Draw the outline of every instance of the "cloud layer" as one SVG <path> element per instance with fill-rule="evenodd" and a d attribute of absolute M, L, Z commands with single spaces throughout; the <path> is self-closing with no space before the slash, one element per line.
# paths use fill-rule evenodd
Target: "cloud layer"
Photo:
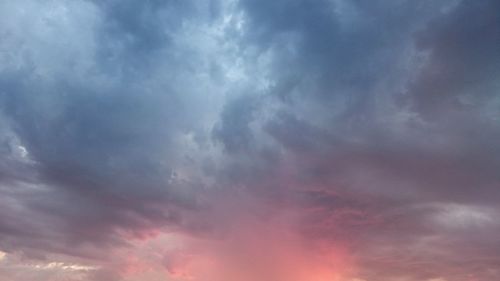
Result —
<path fill-rule="evenodd" d="M 480 281 L 500 278 L 500 207 L 500 150 L 497 141 L 500 137 L 500 18 L 498 1 L 401 1 L 374 3 L 359 1 L 326 0 L 94 1 L 25 0 L 0 2 L 0 281 L 74 280 L 97 281 L 173 280 L 378 281 Z"/>

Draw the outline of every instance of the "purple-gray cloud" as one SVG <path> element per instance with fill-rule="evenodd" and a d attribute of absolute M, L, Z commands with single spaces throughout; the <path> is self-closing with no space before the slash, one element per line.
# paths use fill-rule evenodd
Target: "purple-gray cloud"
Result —
<path fill-rule="evenodd" d="M 496 1 L 403 1 L 378 3 L 336 0 L 303 1 L 219 0 L 203 1 L 49 1 L 25 0 L 0 3 L 0 272 L 6 280 L 69 280 L 183 280 L 190 275 L 169 264 L 206 255 L 226 260 L 228 250 L 245 251 L 233 241 L 246 241 L 235 228 L 249 229 L 254 217 L 266 224 L 289 212 L 295 214 L 285 228 L 316 250 L 343 248 L 353 268 L 348 280 L 445 281 L 493 280 L 500 277 L 499 203 L 500 199 L 500 109 L 499 80 L 500 58 L 500 7 Z M 162 237 L 169 233 L 204 240 L 179 259 Z M 204 248 L 223 239 L 231 241 L 226 248 L 200 253 L 195 248 Z M 136 241 L 164 242 L 145 252 Z M 212 278 L 233 278 L 235 273 L 216 273 Z M 149 267 L 131 259 L 133 255 L 140 256 Z"/>

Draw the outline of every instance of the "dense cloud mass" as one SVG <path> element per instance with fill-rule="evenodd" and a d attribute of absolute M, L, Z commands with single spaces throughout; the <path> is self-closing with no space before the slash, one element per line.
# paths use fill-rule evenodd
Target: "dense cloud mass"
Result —
<path fill-rule="evenodd" d="M 0 281 L 181 281 L 192 280 L 215 281 L 480 281 L 500 279 L 500 58 L 500 2 L 494 0 L 394 1 L 300 0 L 177 0 L 117 1 L 12 0 L 0 2 Z"/>

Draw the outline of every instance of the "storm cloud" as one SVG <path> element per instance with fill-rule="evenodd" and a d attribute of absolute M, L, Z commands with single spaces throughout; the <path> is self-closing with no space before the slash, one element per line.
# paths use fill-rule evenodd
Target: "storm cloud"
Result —
<path fill-rule="evenodd" d="M 0 281 L 76 280 L 160 280 L 387 281 L 480 281 L 500 278 L 500 207 L 500 94 L 500 7 L 496 0 L 403 1 L 383 2 L 328 0 L 86 1 L 26 0 L 0 2 Z"/>

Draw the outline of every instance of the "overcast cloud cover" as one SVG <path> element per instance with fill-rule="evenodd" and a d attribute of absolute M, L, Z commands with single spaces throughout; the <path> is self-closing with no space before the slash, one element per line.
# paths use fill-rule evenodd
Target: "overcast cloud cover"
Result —
<path fill-rule="evenodd" d="M 9 281 L 391 281 L 500 281 L 500 2 L 495 0 L 389 1 L 304 0 L 104 0 L 6 0 L 0 2 L 0 281 Z"/>

